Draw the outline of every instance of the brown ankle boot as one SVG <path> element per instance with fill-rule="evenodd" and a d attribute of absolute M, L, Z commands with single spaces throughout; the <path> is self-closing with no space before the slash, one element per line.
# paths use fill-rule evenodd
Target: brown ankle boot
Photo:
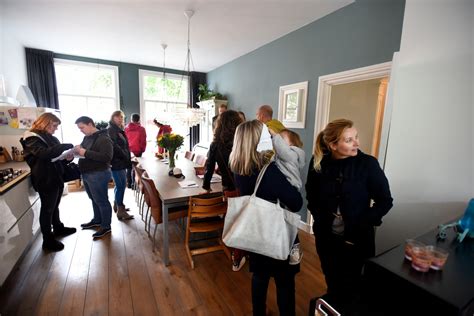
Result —
<path fill-rule="evenodd" d="M 135 217 L 132 215 L 128 214 L 128 213 L 124 205 L 120 206 L 117 206 L 117 218 L 120 220 L 127 220 L 132 219 Z"/>

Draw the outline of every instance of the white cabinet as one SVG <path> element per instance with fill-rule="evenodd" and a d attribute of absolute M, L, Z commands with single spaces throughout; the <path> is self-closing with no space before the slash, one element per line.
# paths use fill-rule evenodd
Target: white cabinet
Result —
<path fill-rule="evenodd" d="M 218 109 L 221 104 L 227 104 L 228 100 L 216 100 L 213 99 L 197 102 L 201 109 L 205 109 L 206 113 L 204 121 L 200 126 L 200 142 L 212 142 L 213 137 L 212 124 L 212 118 L 218 114 Z"/>
<path fill-rule="evenodd" d="M 38 193 L 32 187 L 29 176 L 20 182 L 0 196 L 0 284 L 2 284 L 21 256 L 30 243 L 35 237 L 39 229 L 39 225 L 40 201 Z"/>

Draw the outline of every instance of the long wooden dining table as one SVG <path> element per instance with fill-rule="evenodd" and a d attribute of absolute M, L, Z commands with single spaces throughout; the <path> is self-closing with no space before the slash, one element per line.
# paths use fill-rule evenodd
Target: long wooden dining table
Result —
<path fill-rule="evenodd" d="M 187 205 L 189 197 L 197 195 L 203 192 L 202 185 L 203 180 L 195 175 L 195 165 L 191 160 L 185 159 L 183 154 L 176 159 L 176 167 L 181 169 L 186 181 L 191 180 L 197 182 L 197 187 L 193 187 L 181 188 L 178 182 L 183 180 L 168 175 L 169 166 L 151 154 L 136 158 L 139 163 L 153 181 L 158 191 L 162 204 L 163 232 L 163 246 L 162 257 L 165 265 L 170 265 L 169 257 L 168 210 L 173 207 Z M 217 193 L 222 192 L 222 185 L 220 181 L 216 183 L 211 183 L 211 188 L 213 193 Z"/>

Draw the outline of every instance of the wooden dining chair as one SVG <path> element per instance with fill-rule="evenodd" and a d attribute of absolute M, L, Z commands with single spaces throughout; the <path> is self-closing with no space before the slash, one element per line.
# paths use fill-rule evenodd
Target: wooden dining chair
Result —
<path fill-rule="evenodd" d="M 194 153 L 190 151 L 186 151 L 185 156 L 185 158 L 192 161 L 194 157 Z"/>
<path fill-rule="evenodd" d="M 148 199 L 147 204 L 147 208 L 145 216 L 145 230 L 150 236 L 150 231 L 151 221 L 153 218 L 155 225 L 153 236 L 153 251 L 155 248 L 156 240 L 156 236 L 157 226 L 163 222 L 162 213 L 162 202 L 153 180 L 148 177 L 145 172 L 142 176 L 142 181 L 144 189 Z M 186 217 L 188 213 L 188 209 L 186 205 L 178 207 L 168 209 L 168 221 L 171 221 Z"/>
<path fill-rule="evenodd" d="M 207 160 L 207 157 L 202 155 L 195 155 L 194 159 L 194 163 L 199 166 L 204 166 Z"/>
<path fill-rule="evenodd" d="M 189 202 L 188 215 L 185 240 L 185 245 L 188 258 L 191 268 L 194 269 L 194 262 L 192 256 L 202 254 L 223 250 L 229 259 L 230 260 L 231 256 L 229 251 L 222 241 L 222 231 L 224 224 L 224 216 L 227 210 L 227 203 L 223 201 L 223 196 L 211 197 L 199 196 L 201 197 L 190 197 Z M 201 248 L 190 248 L 190 235 L 194 233 L 206 233 L 209 232 L 218 232 L 217 245 L 206 246 Z"/>
<path fill-rule="evenodd" d="M 142 176 L 145 171 L 140 165 L 135 165 L 137 166 L 133 166 L 135 173 L 135 181 L 137 186 L 136 197 L 136 201 L 139 209 L 139 213 L 141 216 L 143 221 L 143 217 L 144 197 L 144 190 L 142 182 Z"/>

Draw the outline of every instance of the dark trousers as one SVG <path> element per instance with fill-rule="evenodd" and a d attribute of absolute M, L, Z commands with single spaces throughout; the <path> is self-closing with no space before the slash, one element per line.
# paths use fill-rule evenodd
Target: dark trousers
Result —
<path fill-rule="evenodd" d="M 57 229 L 64 226 L 60 220 L 59 213 L 59 206 L 63 191 L 65 185 L 60 185 L 60 186 L 43 189 L 38 191 L 40 198 L 41 204 L 39 221 L 42 234 L 44 240 L 52 239 L 53 235 L 51 231 L 52 226 Z"/>
<path fill-rule="evenodd" d="M 374 235 L 373 231 L 367 231 L 357 242 L 351 243 L 346 242 L 343 236 L 339 236 L 334 234 L 330 234 L 323 236 L 318 236 L 315 232 L 316 244 L 316 248 L 321 264 L 328 288 L 326 299 L 338 312 L 345 313 L 346 310 L 350 310 L 354 305 L 358 304 L 359 296 L 363 288 L 362 277 L 362 269 L 367 257 L 373 256 L 374 248 Z"/>
<path fill-rule="evenodd" d="M 127 187 L 132 188 L 132 187 L 134 184 L 134 173 L 132 168 L 128 168 L 127 170 L 126 168 L 126 177 Z"/>
<path fill-rule="evenodd" d="M 277 301 L 280 315 L 284 316 L 291 315 L 289 316 L 295 315 L 295 274 L 292 272 L 283 272 L 281 273 L 276 273 L 273 277 L 275 281 L 277 293 Z M 266 315 L 266 302 L 268 286 L 271 275 L 263 273 L 254 272 L 252 278 L 252 295 L 253 315 L 256 316 Z"/>

